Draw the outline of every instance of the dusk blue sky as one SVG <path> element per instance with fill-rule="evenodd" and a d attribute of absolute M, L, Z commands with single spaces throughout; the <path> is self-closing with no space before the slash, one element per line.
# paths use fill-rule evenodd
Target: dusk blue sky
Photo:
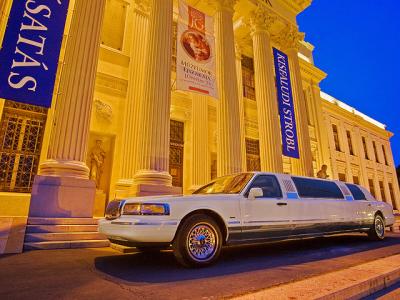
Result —
<path fill-rule="evenodd" d="M 315 46 L 314 55 L 314 63 L 329 75 L 321 84 L 321 89 L 327 93 L 375 119 L 387 125 L 387 129 L 396 135 L 391 139 L 393 153 L 396 165 L 400 165 L 400 22 L 400 0 L 353 0 L 349 1 L 339 0 L 314 0 L 311 5 L 297 18 L 301 31 L 306 33 L 306 40 Z"/>

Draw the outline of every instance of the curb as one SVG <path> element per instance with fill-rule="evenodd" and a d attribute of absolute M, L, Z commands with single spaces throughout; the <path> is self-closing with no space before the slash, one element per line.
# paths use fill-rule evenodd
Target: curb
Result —
<path fill-rule="evenodd" d="M 271 299 L 292 299 L 290 300 L 301 299 L 336 300 L 343 299 L 360 299 L 368 296 L 388 287 L 400 281 L 400 254 L 395 255 L 354 266 L 346 269 L 335 271 L 293 282 L 271 287 L 261 290 L 238 296 L 234 296 L 230 299 L 240 300 Z"/>
<path fill-rule="evenodd" d="M 320 300 L 353 299 L 360 299 L 366 297 L 375 293 L 383 289 L 387 288 L 396 283 L 400 281 L 400 266 L 397 270 L 375 277 L 358 284 L 330 294 L 316 299 Z"/>

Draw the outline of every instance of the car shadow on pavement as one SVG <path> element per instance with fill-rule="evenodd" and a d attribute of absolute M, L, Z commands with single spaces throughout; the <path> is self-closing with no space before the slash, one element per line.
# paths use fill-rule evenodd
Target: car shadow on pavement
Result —
<path fill-rule="evenodd" d="M 172 251 L 164 251 L 157 253 L 142 253 L 120 254 L 95 258 L 95 267 L 97 271 L 128 283 L 163 283 L 208 278 L 242 273 L 265 269 L 281 269 L 290 266 L 321 261 L 325 263 L 334 258 L 344 258 L 347 264 L 353 265 L 377 258 L 367 258 L 362 253 L 368 251 L 375 251 L 378 258 L 392 255 L 387 248 L 400 243 L 400 236 L 388 236 L 384 241 L 372 242 L 364 235 L 342 235 L 337 236 L 272 243 L 254 246 L 229 247 L 223 249 L 219 261 L 214 265 L 205 268 L 195 269 L 187 269 L 180 266 L 175 260 Z M 329 261 L 334 269 L 337 262 Z"/>

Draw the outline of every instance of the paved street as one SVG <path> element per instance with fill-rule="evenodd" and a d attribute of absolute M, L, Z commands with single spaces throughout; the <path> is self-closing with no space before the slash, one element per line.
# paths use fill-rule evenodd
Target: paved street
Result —
<path fill-rule="evenodd" d="M 177 265 L 170 250 L 154 255 L 138 253 L 122 254 L 109 248 L 42 251 L 33 251 L 17 255 L 0 256 L 0 299 L 192 299 L 228 297 L 262 289 L 270 286 L 297 280 L 349 267 L 380 258 L 400 253 L 400 234 L 388 233 L 385 242 L 370 242 L 365 235 L 352 235 L 277 243 L 260 246 L 228 248 L 223 251 L 221 259 L 217 265 L 203 269 L 185 269 Z"/>

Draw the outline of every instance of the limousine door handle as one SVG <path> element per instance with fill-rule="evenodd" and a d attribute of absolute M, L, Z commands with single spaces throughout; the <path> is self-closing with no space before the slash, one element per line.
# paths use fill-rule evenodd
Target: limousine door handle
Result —
<path fill-rule="evenodd" d="M 276 204 L 276 205 L 281 206 L 285 206 L 288 204 L 284 202 L 279 202 L 277 203 Z"/>

